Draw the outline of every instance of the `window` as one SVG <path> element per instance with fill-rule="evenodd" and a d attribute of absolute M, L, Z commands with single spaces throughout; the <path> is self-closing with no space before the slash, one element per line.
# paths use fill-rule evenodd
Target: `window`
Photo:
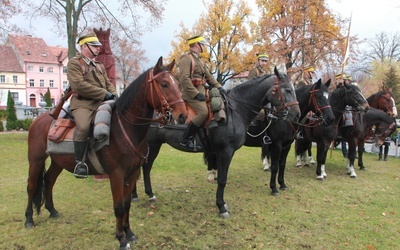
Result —
<path fill-rule="evenodd" d="M 63 73 L 66 74 L 67 72 L 67 67 L 65 66 L 63 66 Z"/>
<path fill-rule="evenodd" d="M 63 81 L 63 90 L 66 90 L 68 86 L 68 81 Z"/>
<path fill-rule="evenodd" d="M 14 102 L 20 101 L 19 100 L 19 96 L 18 92 L 10 92 L 12 99 L 13 97 Z"/>
<path fill-rule="evenodd" d="M 28 71 L 33 71 L 34 69 L 34 67 L 32 66 L 28 66 Z"/>
<path fill-rule="evenodd" d="M 34 79 L 29 79 L 29 85 L 30 87 L 34 87 L 35 83 L 34 85 Z"/>
<path fill-rule="evenodd" d="M 54 80 L 49 80 L 49 87 L 54 87 Z"/>
<path fill-rule="evenodd" d="M 39 72 L 44 72 L 44 67 L 40 66 L 42 67 L 39 67 Z"/>
<path fill-rule="evenodd" d="M 5 83 L 5 75 L 0 75 L 0 83 Z"/>
<path fill-rule="evenodd" d="M 48 67 L 48 71 L 47 69 L 48 73 L 53 73 L 53 67 Z"/>
<path fill-rule="evenodd" d="M 40 87 L 44 87 L 44 80 L 42 79 L 40 79 Z"/>
<path fill-rule="evenodd" d="M 13 83 L 16 84 L 18 83 L 18 76 L 17 75 L 13 75 Z"/>

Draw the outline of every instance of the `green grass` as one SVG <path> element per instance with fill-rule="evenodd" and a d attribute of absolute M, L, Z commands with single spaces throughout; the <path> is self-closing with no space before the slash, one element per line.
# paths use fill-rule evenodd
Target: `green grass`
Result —
<path fill-rule="evenodd" d="M 148 203 L 141 178 L 138 183 L 139 202 L 131 205 L 131 226 L 140 241 L 131 247 L 137 249 L 397 249 L 400 242 L 400 182 L 399 178 L 400 160 L 391 156 L 387 162 L 377 161 L 377 154 L 365 154 L 366 171 L 357 170 L 358 178 L 353 180 L 346 175 L 345 162 L 340 150 L 333 150 L 332 159 L 328 153 L 327 171 L 328 180 L 316 181 L 315 167 L 295 168 L 294 153 L 290 151 L 286 173 L 286 182 L 290 189 L 282 192 L 278 197 L 271 196 L 269 186 L 269 173 L 263 172 L 260 161 L 260 149 L 244 147 L 237 151 L 232 162 L 225 191 L 225 200 L 229 206 L 231 219 L 219 219 L 215 199 L 216 185 L 206 182 L 206 168 L 203 164 L 202 154 L 191 154 L 178 151 L 165 144 L 155 163 L 152 173 L 153 189 L 158 199 L 157 203 Z M 36 227 L 30 230 L 24 229 L 26 198 L 26 184 L 28 172 L 26 133 L 18 134 L 0 134 L 0 249 L 119 249 L 115 237 L 115 219 L 113 214 L 111 193 L 108 180 L 96 181 L 92 178 L 77 180 L 68 171 L 61 174 L 54 188 L 54 202 L 62 217 L 52 220 L 44 208 L 39 216 L 34 216 Z"/>

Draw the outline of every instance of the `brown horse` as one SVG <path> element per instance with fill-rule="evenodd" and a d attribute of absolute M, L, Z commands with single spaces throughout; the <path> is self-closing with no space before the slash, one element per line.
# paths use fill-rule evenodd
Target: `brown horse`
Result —
<path fill-rule="evenodd" d="M 397 117 L 397 110 L 392 92 L 392 88 L 387 89 L 383 86 L 382 90 L 374 94 L 373 94 L 366 99 L 367 100 L 370 107 L 375 108 L 381 110 L 386 113 L 393 117 Z"/>
<path fill-rule="evenodd" d="M 146 160 L 148 153 L 148 148 L 146 136 L 150 123 L 154 122 L 153 115 L 154 110 L 160 112 L 164 118 L 173 109 L 172 116 L 182 123 L 186 120 L 187 112 L 179 91 L 177 81 L 171 72 L 174 62 L 164 67 L 161 56 L 156 65 L 142 74 L 134 81 L 128 87 L 117 100 L 113 108 L 111 117 L 110 138 L 109 146 L 104 147 L 97 152 L 97 156 L 104 170 L 109 176 L 113 200 L 114 213 L 116 218 L 116 237 L 119 241 L 120 249 L 130 249 L 129 241 L 137 241 L 136 237 L 130 228 L 129 219 L 129 212 L 131 204 L 131 197 L 132 189 L 140 174 L 140 167 Z M 44 113 L 33 121 L 29 131 L 28 140 L 29 177 L 27 186 L 28 202 L 25 213 L 26 218 L 25 227 L 30 228 L 34 227 L 33 214 L 33 204 L 39 214 L 42 204 L 50 213 L 50 217 L 59 217 L 59 212 L 54 208 L 52 190 L 57 178 L 63 169 L 73 173 L 75 162 L 73 154 L 50 154 L 51 163 L 47 171 L 45 167 L 47 145 L 47 136 L 52 120 L 48 113 Z M 96 175 L 100 173 L 88 162 L 90 175 Z"/>

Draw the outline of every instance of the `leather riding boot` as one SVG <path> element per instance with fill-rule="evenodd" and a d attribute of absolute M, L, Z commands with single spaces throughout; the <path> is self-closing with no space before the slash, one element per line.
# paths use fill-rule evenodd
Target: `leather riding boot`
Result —
<path fill-rule="evenodd" d="M 384 161 L 387 161 L 388 159 L 388 155 L 386 153 L 384 156 Z"/>
<path fill-rule="evenodd" d="M 201 148 L 201 146 L 196 144 L 194 140 L 194 138 L 196 134 L 200 128 L 197 126 L 192 122 L 190 122 L 187 127 L 184 133 L 183 140 L 179 144 L 190 149 L 194 151 L 200 150 Z"/>
<path fill-rule="evenodd" d="M 74 173 L 73 173 L 76 178 L 87 178 L 88 176 L 88 167 L 84 161 L 83 160 L 86 153 L 87 145 L 88 145 L 88 141 L 74 141 L 74 146 L 76 165 L 74 169 Z"/>
<path fill-rule="evenodd" d="M 379 156 L 378 161 L 382 161 L 382 154 L 380 154 L 379 153 L 378 158 Z"/>

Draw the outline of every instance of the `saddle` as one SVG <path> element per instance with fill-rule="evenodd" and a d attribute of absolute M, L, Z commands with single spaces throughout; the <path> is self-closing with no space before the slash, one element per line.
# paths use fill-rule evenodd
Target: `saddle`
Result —
<path fill-rule="evenodd" d="M 115 100 L 105 102 L 97 109 L 90 135 L 89 143 L 87 153 L 87 161 L 91 163 L 98 173 L 105 174 L 105 172 L 98 159 L 96 152 L 105 146 L 109 144 L 109 137 L 110 127 L 112 108 Z M 48 142 L 47 153 L 52 154 L 75 154 L 74 150 L 73 137 L 76 126 L 75 122 L 69 111 L 65 111 L 55 120 L 51 124 L 48 134 Z M 68 102 L 62 110 L 69 110 L 69 103 Z"/>
<path fill-rule="evenodd" d="M 209 128 L 211 123 L 213 126 L 218 125 L 222 125 L 226 123 L 225 101 L 224 97 L 220 95 L 218 88 L 214 88 L 206 91 L 206 101 L 208 109 L 208 114 L 207 118 L 202 125 L 202 127 L 207 128 Z M 188 117 L 186 121 L 187 125 L 196 115 L 195 111 L 191 105 L 185 101 L 185 103 L 188 113 Z"/>

